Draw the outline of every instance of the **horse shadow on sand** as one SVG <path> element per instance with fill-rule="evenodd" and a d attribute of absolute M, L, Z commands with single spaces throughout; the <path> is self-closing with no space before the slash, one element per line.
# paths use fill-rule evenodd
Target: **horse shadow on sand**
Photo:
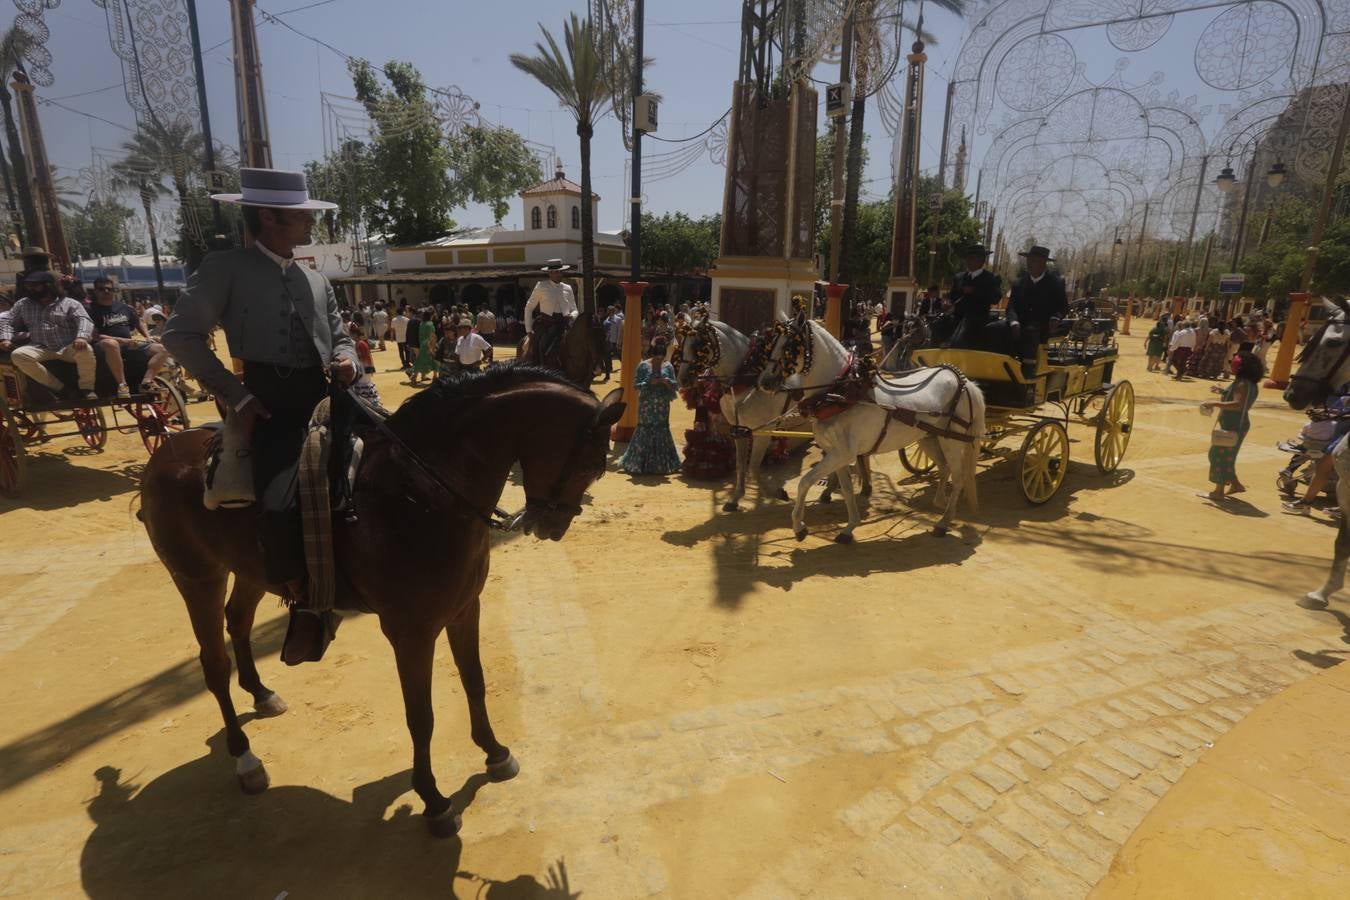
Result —
<path fill-rule="evenodd" d="M 902 573 L 932 566 L 962 563 L 972 556 L 982 539 L 977 529 L 960 522 L 944 537 L 930 534 L 938 514 L 932 512 L 928 490 L 918 499 L 902 493 L 899 484 L 887 474 L 874 472 L 872 497 L 859 499 L 861 519 L 856 543 L 845 545 L 832 541 L 848 520 L 837 489 L 830 503 L 817 502 L 821 487 L 812 484 L 804 514 L 809 533 L 805 541 L 795 541 L 790 528 L 791 503 L 747 494 L 748 509 L 731 514 L 721 511 L 728 487 L 712 490 L 708 519 L 690 528 L 666 531 L 661 537 L 667 544 L 688 549 L 711 544 L 717 581 L 716 604 L 734 610 L 761 584 L 790 591 L 798 582 L 815 577 L 852 577 L 880 572 Z M 790 496 L 796 485 L 789 485 Z"/>
<path fill-rule="evenodd" d="M 278 785 L 255 797 L 241 796 L 233 779 L 220 777 L 230 764 L 222 731 L 207 741 L 208 753 L 141 786 L 116 767 L 105 765 L 94 772 L 98 792 L 86 804 L 95 826 L 83 849 L 80 862 L 83 887 L 90 898 L 171 897 L 218 898 L 308 898 L 369 897 L 485 898 L 489 900 L 575 900 L 582 894 L 570 888 L 565 861 L 559 860 L 541 880 L 527 874 L 502 882 L 460 870 L 462 839 L 431 839 L 421 817 L 403 802 L 386 818 L 389 807 L 406 792 L 411 773 L 404 771 L 355 788 L 350 802 L 309 787 Z M 462 813 L 489 779 L 476 772 L 450 797 L 456 812 Z"/>

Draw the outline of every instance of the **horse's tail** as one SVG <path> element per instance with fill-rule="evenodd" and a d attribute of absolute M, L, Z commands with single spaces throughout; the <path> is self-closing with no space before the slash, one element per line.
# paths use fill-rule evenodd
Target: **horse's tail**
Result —
<path fill-rule="evenodd" d="M 977 463 L 986 429 L 985 415 L 986 409 L 982 392 L 977 384 L 967 381 L 965 385 L 965 392 L 971 407 L 970 425 L 972 442 L 964 457 L 964 488 L 963 493 L 967 500 L 971 512 L 977 512 L 979 508 L 977 490 Z"/>

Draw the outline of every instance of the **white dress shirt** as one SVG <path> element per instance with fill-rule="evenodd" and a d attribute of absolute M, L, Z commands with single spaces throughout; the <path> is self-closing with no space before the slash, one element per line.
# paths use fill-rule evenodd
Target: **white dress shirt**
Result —
<path fill-rule="evenodd" d="M 472 365 L 478 363 L 483 357 L 484 352 L 491 349 L 491 344 L 477 333 L 470 332 L 456 340 L 455 351 L 460 362 L 466 365 Z"/>
<path fill-rule="evenodd" d="M 536 283 L 525 309 L 524 317 L 526 332 L 533 332 L 534 315 L 549 315 L 562 314 L 574 318 L 578 313 L 574 293 L 571 286 L 564 282 L 553 283 L 550 279 Z"/>

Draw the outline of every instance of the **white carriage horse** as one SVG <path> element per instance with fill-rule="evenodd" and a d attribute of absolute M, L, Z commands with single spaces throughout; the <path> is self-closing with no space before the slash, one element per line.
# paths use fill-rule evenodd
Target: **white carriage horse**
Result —
<path fill-rule="evenodd" d="M 1298 370 L 1291 378 L 1283 397 L 1292 408 L 1302 410 L 1311 405 L 1323 403 L 1350 380 L 1350 304 L 1345 297 L 1338 296 L 1329 301 L 1328 306 L 1334 307 L 1326 322 L 1303 349 Z M 1346 529 L 1350 514 L 1350 440 L 1342 440 L 1333 453 L 1333 464 L 1338 477 L 1336 496 L 1341 515 L 1334 547 L 1334 557 L 1327 580 L 1320 589 L 1307 593 L 1298 603 L 1302 608 L 1323 609 L 1327 607 L 1330 596 L 1342 588 L 1350 552 L 1350 532 Z"/>
<path fill-rule="evenodd" d="M 683 388 L 693 387 L 700 378 L 712 378 L 724 389 L 719 401 L 720 413 L 732 428 L 735 447 L 736 475 L 732 494 L 722 508 L 724 512 L 736 512 L 745 493 L 747 473 L 754 476 L 761 496 L 786 501 L 790 499 L 782 485 L 769 486 L 761 464 L 774 438 L 760 429 L 783 417 L 791 403 L 787 395 L 758 390 L 756 383 L 768 347 L 755 347 L 757 336 L 747 336 L 726 323 L 712 320 L 703 307 L 695 313 L 692 323 L 679 338 L 671 353 L 676 369 L 676 382 Z M 870 491 L 870 482 L 864 470 L 864 494 Z M 828 500 L 828 489 L 823 499 Z"/>
<path fill-rule="evenodd" d="M 901 375 L 875 374 L 869 398 L 864 398 L 827 417 L 822 413 L 815 416 L 814 439 L 825 455 L 799 482 L 792 518 L 793 529 L 798 541 L 807 535 L 802 515 L 806 489 L 819 478 L 837 472 L 849 515 L 848 527 L 835 538 L 838 543 L 851 543 L 860 515 L 846 467 L 856 458 L 864 458 L 880 452 L 897 451 L 920 440 L 940 469 L 936 502 L 945 510 L 933 533 L 945 534 L 952 521 L 958 501 L 964 491 L 972 510 L 977 509 L 976 462 L 985 429 L 985 402 L 980 389 L 953 367 L 920 368 Z M 822 397 L 838 387 L 853 366 L 852 354 L 832 335 L 803 311 L 780 326 L 758 385 L 764 390 L 801 391 L 804 401 Z M 950 493 L 943 488 L 949 476 L 953 482 Z"/>

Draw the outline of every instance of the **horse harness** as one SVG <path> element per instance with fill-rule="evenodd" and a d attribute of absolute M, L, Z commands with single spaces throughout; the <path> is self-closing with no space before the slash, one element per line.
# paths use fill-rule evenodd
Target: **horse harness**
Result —
<path fill-rule="evenodd" d="M 1290 376 L 1290 381 L 1304 381 L 1313 382 L 1315 386 L 1325 389 L 1322 393 L 1329 394 L 1336 388 L 1329 382 L 1335 373 L 1340 371 L 1342 366 L 1350 356 L 1350 340 L 1347 339 L 1336 362 L 1322 376 L 1314 376 L 1295 373 Z M 1314 336 L 1309 342 L 1303 353 L 1303 358 L 1307 358 L 1321 342 L 1331 322 L 1330 318 L 1322 325 Z M 1350 310 L 1342 306 L 1343 314 L 1341 321 L 1344 326 L 1350 319 Z"/>
<path fill-rule="evenodd" d="M 461 506 L 460 513 L 467 512 L 485 523 L 489 529 L 510 531 L 511 514 L 496 506 L 489 512 L 484 512 L 416 453 L 413 449 L 386 424 L 385 417 L 376 412 L 359 396 L 349 392 L 348 396 L 376 431 L 400 449 L 420 471 Z M 581 506 L 561 503 L 559 498 L 576 465 L 586 438 L 590 431 L 590 423 L 584 423 L 574 436 L 570 450 L 549 494 L 548 499 L 543 501 L 526 496 L 526 506 L 549 512 L 565 512 L 574 517 L 582 512 Z"/>

